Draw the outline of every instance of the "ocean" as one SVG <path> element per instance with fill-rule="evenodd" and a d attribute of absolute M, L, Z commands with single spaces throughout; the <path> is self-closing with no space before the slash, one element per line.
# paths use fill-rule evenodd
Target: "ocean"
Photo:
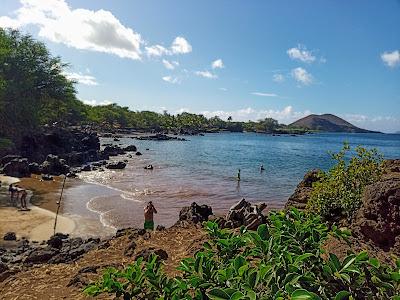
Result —
<path fill-rule="evenodd" d="M 295 136 L 285 135 L 276 136 L 252 133 L 219 133 L 186 137 L 189 141 L 143 141 L 126 137 L 115 143 L 112 138 L 102 138 L 100 143 L 111 143 L 125 145 L 136 145 L 142 156 L 119 156 L 112 160 L 128 160 L 127 167 L 123 170 L 113 170 L 82 172 L 79 178 L 89 185 L 79 187 L 66 193 L 64 212 L 74 215 L 96 218 L 108 229 L 143 225 L 143 208 L 148 201 L 152 201 L 159 212 L 155 217 L 155 223 L 170 227 L 177 221 L 180 208 L 194 203 L 211 205 L 215 213 L 224 213 L 232 205 L 242 198 L 255 203 L 266 202 L 270 210 L 283 207 L 287 199 L 308 170 L 318 168 L 326 170 L 333 164 L 328 151 L 338 152 L 346 140 L 352 146 L 361 145 L 368 148 L 376 148 L 387 158 L 400 158 L 400 135 L 390 134 L 368 134 L 322 133 Z M 153 170 L 143 169 L 148 163 L 154 166 Z M 238 168 L 241 170 L 241 181 L 237 181 Z M 260 165 L 264 166 L 265 170 L 261 172 Z"/>

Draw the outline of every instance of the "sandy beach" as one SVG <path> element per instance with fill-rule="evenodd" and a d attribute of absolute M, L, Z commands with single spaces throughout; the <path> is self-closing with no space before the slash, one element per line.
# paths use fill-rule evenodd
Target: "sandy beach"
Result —
<path fill-rule="evenodd" d="M 18 238 L 24 237 L 33 240 L 39 241 L 48 239 L 53 233 L 55 214 L 60 189 L 62 185 L 61 178 L 56 178 L 55 181 L 40 181 L 39 177 L 34 175 L 30 178 L 24 178 L 21 180 L 12 177 L 0 176 L 0 180 L 2 184 L 0 191 L 0 238 L 7 232 L 15 232 Z M 18 208 L 10 205 L 8 191 L 8 184 L 15 183 L 24 188 L 28 189 L 33 192 L 30 202 L 33 202 L 28 205 L 30 211 L 19 211 Z M 58 216 L 56 231 L 64 233 L 70 233 L 74 231 L 75 227 L 75 221 L 62 215 Z M 33 205 L 32 203 L 39 205 L 40 206 Z M 62 205 L 60 211 L 62 213 Z"/>

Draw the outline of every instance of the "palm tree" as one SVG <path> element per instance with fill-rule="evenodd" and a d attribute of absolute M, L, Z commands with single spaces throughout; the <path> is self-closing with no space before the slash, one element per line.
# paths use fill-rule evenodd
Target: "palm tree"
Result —
<path fill-rule="evenodd" d="M 227 120 L 229 121 L 227 122 L 231 122 L 232 120 L 232 116 L 229 116 Z"/>

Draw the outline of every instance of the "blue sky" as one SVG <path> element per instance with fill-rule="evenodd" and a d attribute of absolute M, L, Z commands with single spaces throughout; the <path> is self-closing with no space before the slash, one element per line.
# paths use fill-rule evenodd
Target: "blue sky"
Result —
<path fill-rule="evenodd" d="M 289 123 L 310 113 L 334 113 L 361 127 L 388 132 L 400 131 L 400 1 L 231 1 L 149 1 L 7 0 L 3 0 L 0 9 L 0 26 L 18 28 L 45 42 L 54 55 L 58 55 L 72 66 L 65 72 L 77 81 L 78 97 L 87 103 L 98 104 L 113 102 L 138 110 L 168 111 L 172 113 L 187 111 L 225 118 L 230 115 L 236 120 L 260 119 L 268 116 Z"/>

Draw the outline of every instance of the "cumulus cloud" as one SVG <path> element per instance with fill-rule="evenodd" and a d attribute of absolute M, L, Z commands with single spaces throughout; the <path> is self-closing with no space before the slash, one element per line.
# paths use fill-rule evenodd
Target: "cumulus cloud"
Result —
<path fill-rule="evenodd" d="M 284 75 L 280 74 L 274 74 L 273 77 L 273 81 L 280 83 L 284 81 L 285 79 Z"/>
<path fill-rule="evenodd" d="M 218 116 L 223 119 L 227 119 L 230 115 L 236 121 L 246 121 L 250 120 L 255 121 L 269 117 L 277 120 L 281 123 L 288 124 L 293 122 L 300 118 L 304 117 L 312 113 L 307 110 L 302 112 L 300 111 L 295 111 L 292 106 L 287 106 L 280 110 L 275 110 L 271 109 L 267 110 L 257 110 L 250 107 L 232 111 L 225 111 L 221 110 L 213 111 L 206 111 L 200 112 L 204 115 L 209 118 L 214 116 Z"/>
<path fill-rule="evenodd" d="M 69 6 L 65 0 L 20 0 L 21 7 L 13 12 L 13 17 L 5 16 L 0 16 L 0 27 L 17 29 L 23 27 L 34 26 L 39 29 L 38 35 L 53 42 L 64 44 L 69 47 L 84 50 L 96 51 L 116 55 L 122 58 L 128 58 L 136 60 L 141 59 L 142 53 L 142 47 L 148 43 L 143 40 L 140 34 L 133 29 L 125 26 L 109 11 L 101 9 L 96 11 L 81 8 L 73 9 Z M 166 48 L 160 45 L 148 46 L 144 48 L 148 56 L 157 56 L 179 54 L 184 54 L 192 51 L 192 47 L 185 38 L 178 36 L 173 41 L 170 48 Z"/>
<path fill-rule="evenodd" d="M 218 59 L 214 61 L 213 61 L 211 65 L 212 67 L 212 69 L 218 69 L 218 68 L 220 69 L 225 67 L 223 62 L 222 59 Z"/>
<path fill-rule="evenodd" d="M 103 10 L 94 11 L 85 9 L 71 9 L 64 0 L 48 0 L 44 1 L 32 0 L 20 0 L 22 6 L 16 10 L 14 19 L 6 16 L 0 17 L 0 26 L 16 28 L 35 25 L 39 28 L 38 35 L 51 41 L 57 43 L 61 43 L 74 48 L 109 53 L 116 55 L 123 58 L 140 59 L 141 52 L 140 48 L 143 41 L 140 34 L 136 32 L 132 29 L 124 26 L 111 12 Z"/>
<path fill-rule="evenodd" d="M 228 89 L 223 87 L 220 87 L 219 90 L 224 91 L 228 91 Z"/>
<path fill-rule="evenodd" d="M 169 83 L 173 84 L 177 84 L 181 83 L 180 79 L 177 77 L 169 76 L 165 76 L 161 78 L 163 79 L 161 80 L 163 80 Z"/>
<path fill-rule="evenodd" d="M 391 116 L 373 116 L 373 117 L 365 115 L 359 114 L 345 114 L 341 116 L 341 117 L 358 127 L 370 130 L 379 131 L 388 133 L 392 133 L 400 131 L 400 118 L 395 117 Z"/>
<path fill-rule="evenodd" d="M 85 85 L 94 86 L 98 85 L 98 82 L 97 82 L 95 77 L 90 75 L 74 72 L 65 72 L 64 75 L 69 79 Z"/>
<path fill-rule="evenodd" d="M 175 54 L 184 54 L 189 53 L 192 51 L 192 47 L 184 37 L 176 37 L 172 44 L 171 49 L 172 53 Z"/>
<path fill-rule="evenodd" d="M 309 85 L 314 82 L 313 76 L 304 69 L 300 67 L 297 68 L 293 69 L 292 68 L 291 74 L 294 79 L 299 83 L 303 85 Z"/>
<path fill-rule="evenodd" d="M 381 54 L 381 58 L 385 65 L 389 66 L 390 67 L 395 67 L 398 65 L 400 65 L 400 51 L 398 50 L 396 50 L 392 52 L 385 52 Z"/>
<path fill-rule="evenodd" d="M 195 74 L 198 76 L 210 79 L 215 79 L 219 77 L 217 75 L 212 73 L 208 71 L 195 71 Z"/>
<path fill-rule="evenodd" d="M 253 92 L 250 94 L 263 97 L 277 97 L 278 95 L 274 93 L 269 93 L 257 92 Z"/>
<path fill-rule="evenodd" d="M 163 59 L 162 62 L 165 68 L 166 68 L 170 70 L 174 70 L 178 65 L 179 67 L 179 62 L 175 61 L 169 61 L 165 59 Z"/>
<path fill-rule="evenodd" d="M 173 55 L 190 53 L 192 51 L 192 47 L 187 40 L 183 37 L 176 37 L 169 48 L 160 45 L 146 46 L 145 48 L 146 52 L 149 57 L 158 57 L 168 55 Z"/>
<path fill-rule="evenodd" d="M 316 56 L 313 53 L 313 51 L 309 51 L 304 45 L 299 44 L 297 47 L 294 47 L 287 50 L 287 53 L 290 58 L 294 60 L 300 61 L 306 63 L 311 63 L 317 60 Z M 318 60 L 322 63 L 326 63 L 326 59 L 322 57 Z"/>

